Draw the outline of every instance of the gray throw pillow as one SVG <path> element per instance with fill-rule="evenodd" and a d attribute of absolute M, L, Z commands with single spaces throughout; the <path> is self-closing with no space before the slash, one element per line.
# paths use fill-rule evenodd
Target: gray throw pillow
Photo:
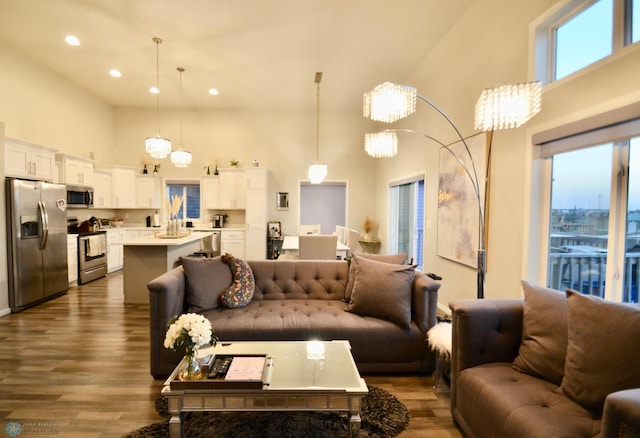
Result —
<path fill-rule="evenodd" d="M 213 309 L 218 307 L 221 295 L 228 288 L 232 281 L 232 275 L 228 265 L 221 261 L 221 257 L 206 258 L 181 257 L 180 260 L 185 273 L 186 283 L 186 299 L 190 313 L 191 312 L 199 313 L 206 310 Z"/>
<path fill-rule="evenodd" d="M 565 293 L 544 287 L 521 281 L 524 293 L 522 342 L 517 356 L 513 363 L 513 368 L 519 371 L 539 377 L 558 385 L 562 382 L 567 348 L 567 309 Z"/>
<path fill-rule="evenodd" d="M 353 254 L 354 259 L 356 255 L 361 258 L 365 258 L 381 262 L 395 264 L 404 264 L 407 258 L 408 254 L 404 253 L 385 255 L 362 253 L 357 252 Z M 352 258 L 349 270 L 347 284 L 345 288 L 345 301 L 349 302 L 352 294 L 356 273 L 355 265 Z"/>
<path fill-rule="evenodd" d="M 581 295 L 578 291 L 567 290 L 568 318 L 568 346 L 564 376 L 560 390 L 576 402 L 586 407 L 602 410 L 606 396 L 613 392 L 640 387 L 640 349 L 637 345 L 640 335 L 640 307 L 636 305 L 617 303 L 590 296 Z"/>
<path fill-rule="evenodd" d="M 350 303 L 345 310 L 364 316 L 368 316 L 383 319 L 394 323 L 406 330 L 411 328 L 411 308 L 412 290 L 415 273 L 415 265 L 402 265 L 379 262 L 354 254 L 352 262 L 355 266 L 355 280 Z"/>

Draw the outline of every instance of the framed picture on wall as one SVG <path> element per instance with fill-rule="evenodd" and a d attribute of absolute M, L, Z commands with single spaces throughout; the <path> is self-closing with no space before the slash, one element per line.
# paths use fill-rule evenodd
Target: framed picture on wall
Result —
<path fill-rule="evenodd" d="M 281 237 L 281 223 L 278 221 L 270 221 L 272 222 L 268 222 L 267 233 L 268 231 L 268 237 L 272 238 L 276 238 Z"/>
<path fill-rule="evenodd" d="M 276 195 L 276 209 L 279 210 L 289 210 L 289 193 L 287 192 L 277 192 Z"/>

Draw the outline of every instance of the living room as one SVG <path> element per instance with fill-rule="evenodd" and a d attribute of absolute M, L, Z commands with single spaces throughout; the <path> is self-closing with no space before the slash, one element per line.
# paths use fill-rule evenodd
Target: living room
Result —
<path fill-rule="evenodd" d="M 181 112 L 185 148 L 193 152 L 193 163 L 186 169 L 176 169 L 165 159 L 160 168 L 161 177 L 176 180 L 200 179 L 206 165 L 218 161 L 225 168 L 233 158 L 248 167 L 255 157 L 270 173 L 270 200 L 279 192 L 289 192 L 291 209 L 278 211 L 274 202 L 269 207 L 269 219 L 281 222 L 285 233 L 292 234 L 296 231 L 299 183 L 307 179 L 307 166 L 315 161 L 316 89 L 312 75 L 321 69 L 324 73 L 321 95 L 342 95 L 344 100 L 321 101 L 319 157 L 329 168 L 328 181 L 348 182 L 348 226 L 359 229 L 368 217 L 378 223 L 383 253 L 387 251 L 389 182 L 420 174 L 425 174 L 425 212 L 424 269 L 444 277 L 438 298 L 441 309 L 446 310 L 450 301 L 476 297 L 476 270 L 439 256 L 437 216 L 439 149 L 419 136 L 401 136 L 397 156 L 391 159 L 373 159 L 363 150 L 364 134 L 386 128 L 362 117 L 362 95 L 384 80 L 411 85 L 445 110 L 465 137 L 477 133 L 473 126 L 474 106 L 482 90 L 505 83 L 527 82 L 540 77 L 535 64 L 537 26 L 557 12 L 579 7 L 583 1 L 465 1 L 446 6 L 417 0 L 402 2 L 352 2 L 344 12 L 335 3 L 320 23 L 324 39 L 334 25 L 344 37 L 369 39 L 371 34 L 384 35 L 384 18 L 392 17 L 397 33 L 406 17 L 405 36 L 388 35 L 395 47 L 384 54 L 396 54 L 398 58 L 383 58 L 377 51 L 386 38 L 374 39 L 366 53 L 357 52 L 344 42 L 341 54 L 344 66 L 325 65 L 320 56 L 295 78 L 266 75 L 261 83 L 246 84 L 239 81 L 227 86 L 245 89 L 245 100 L 212 107 L 188 104 L 181 110 L 177 92 L 179 57 L 167 56 L 176 45 L 189 46 L 178 38 L 187 26 L 175 25 L 173 39 L 162 25 L 145 27 L 130 44 L 147 53 L 143 62 L 151 82 L 155 80 L 155 49 L 151 37 L 164 37 L 160 50 L 161 83 L 173 85 L 173 100 L 160 97 L 161 133 L 179 144 Z M 485 294 L 487 298 L 521 298 L 521 279 L 538 284 L 546 283 L 543 207 L 548 201 L 547 161 L 540 159 L 532 138 L 536 134 L 613 111 L 640 102 L 637 80 L 640 60 L 640 50 L 635 43 L 580 71 L 543 87 L 542 111 L 521 128 L 496 131 L 493 137 L 487 229 L 487 272 Z M 145 161 L 144 139 L 156 133 L 156 101 L 145 89 L 139 92 L 144 105 L 123 105 L 87 91 L 87 87 L 34 60 L 29 52 L 16 48 L 6 30 L 0 35 L 0 135 L 47 146 L 107 165 L 116 164 L 142 168 Z M 427 133 L 447 144 L 456 140 L 456 135 L 439 115 L 419 103 L 417 113 L 396 126 Z M 301 102 L 274 105 L 250 96 L 261 88 L 285 81 L 284 93 L 296 96 Z M 368 70 L 367 80 L 345 79 L 351 55 Z M 0 272 L 0 313 L 8 314 L 7 272 Z M 14 6 L 2 1 L 3 29 L 9 29 Z M 365 29 L 341 16 L 355 20 L 359 15 L 376 17 L 367 24 L 380 26 Z M 185 64 L 184 86 L 198 74 Z M 73 2 L 59 1 L 59 14 L 68 14 Z M 266 13 L 257 14 L 246 27 L 259 26 Z M 157 2 L 144 2 L 151 15 L 159 14 Z M 260 59 L 264 64 L 280 62 L 276 53 Z M 320 51 L 317 40 L 309 44 L 309 52 Z M 111 38 L 95 29 L 95 40 Z M 224 57 L 224 39 L 219 37 L 220 55 Z M 6 253 L 1 253 L 0 264 L 7 266 Z M 275 2 L 281 15 L 286 2 Z M 26 2 L 28 8 L 38 9 L 38 2 Z M 0 246 L 7 246 L 4 232 L 0 237 Z M 61 29 L 60 39 L 73 29 Z M 75 56 L 70 48 L 65 56 Z M 298 24 L 299 33 L 306 29 Z"/>

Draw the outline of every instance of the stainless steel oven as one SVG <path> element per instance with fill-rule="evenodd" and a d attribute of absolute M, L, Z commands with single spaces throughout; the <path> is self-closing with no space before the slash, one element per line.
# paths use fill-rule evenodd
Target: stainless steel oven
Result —
<path fill-rule="evenodd" d="M 95 232 L 80 234 L 78 237 L 78 284 L 83 284 L 105 276 L 107 273 L 107 242 L 106 231 L 97 231 Z"/>

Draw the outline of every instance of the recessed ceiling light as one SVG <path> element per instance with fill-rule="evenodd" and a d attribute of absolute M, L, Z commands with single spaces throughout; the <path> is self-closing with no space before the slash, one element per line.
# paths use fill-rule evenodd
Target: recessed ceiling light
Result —
<path fill-rule="evenodd" d="M 72 35 L 69 35 L 65 37 L 65 42 L 69 45 L 74 46 L 78 46 L 80 45 L 80 41 L 79 40 L 76 36 Z"/>
<path fill-rule="evenodd" d="M 217 89 L 213 88 L 210 88 L 212 89 L 208 89 L 210 90 L 208 91 L 210 95 L 218 95 L 219 93 Z"/>
<path fill-rule="evenodd" d="M 156 87 L 154 86 L 149 89 L 149 91 L 153 94 L 159 94 L 160 92 L 160 90 Z"/>
<path fill-rule="evenodd" d="M 114 77 L 118 78 L 122 76 L 121 72 L 119 70 L 115 69 L 111 69 L 109 73 L 112 77 Z"/>

